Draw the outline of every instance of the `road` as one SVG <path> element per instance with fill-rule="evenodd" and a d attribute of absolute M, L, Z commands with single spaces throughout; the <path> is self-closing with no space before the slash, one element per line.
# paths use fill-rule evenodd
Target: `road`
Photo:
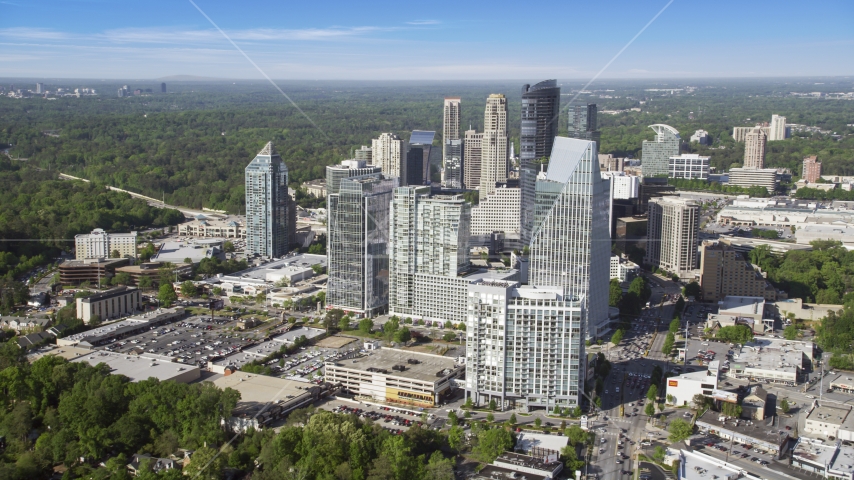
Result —
<path fill-rule="evenodd" d="M 162 208 L 168 208 L 177 210 L 184 214 L 187 217 L 193 217 L 200 214 L 211 213 L 199 210 L 165 204 L 163 201 L 116 187 L 111 186 L 107 186 L 108 189 L 115 191 L 127 193 L 132 197 L 145 200 L 151 206 Z M 60 179 L 77 180 L 87 182 L 87 183 L 91 181 L 85 179 L 61 173 L 59 175 Z"/>

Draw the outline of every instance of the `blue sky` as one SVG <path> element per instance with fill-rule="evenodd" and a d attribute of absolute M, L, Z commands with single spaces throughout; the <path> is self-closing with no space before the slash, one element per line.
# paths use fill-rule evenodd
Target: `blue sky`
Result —
<path fill-rule="evenodd" d="M 534 78 L 591 79 L 669 0 L 538 1 L 455 1 L 433 0 L 429 2 L 333 1 L 194 0 L 269 76 L 276 79 L 477 80 Z M 186 0 L 148 0 L 141 2 L 94 0 L 0 0 L 0 77 L 156 78 L 171 75 L 196 75 L 226 78 L 259 79 L 261 74 Z M 729 77 L 854 75 L 854 0 L 792 1 L 786 0 L 701 2 L 696 0 L 676 0 L 602 73 L 602 78 Z"/>

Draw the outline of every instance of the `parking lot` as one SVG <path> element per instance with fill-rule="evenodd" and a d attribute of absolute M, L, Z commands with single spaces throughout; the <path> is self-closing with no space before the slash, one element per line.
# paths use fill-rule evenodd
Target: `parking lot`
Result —
<path fill-rule="evenodd" d="M 401 434 L 410 428 L 416 425 L 427 428 L 439 429 L 440 427 L 432 424 L 436 419 L 435 415 L 422 413 L 420 414 L 410 410 L 400 409 L 394 407 L 384 406 L 345 404 L 339 401 L 334 401 L 326 404 L 322 407 L 336 413 L 349 414 L 354 414 L 364 418 L 372 420 L 385 429 L 394 434 Z"/>
<path fill-rule="evenodd" d="M 237 322 L 226 317 L 216 317 L 212 319 L 208 316 L 194 316 L 172 324 L 153 327 L 148 331 L 99 348 L 120 353 L 139 353 L 146 352 L 175 357 L 182 363 L 206 365 L 208 360 L 215 357 L 228 355 L 257 340 L 261 333 L 255 332 L 242 332 L 234 328 Z"/>

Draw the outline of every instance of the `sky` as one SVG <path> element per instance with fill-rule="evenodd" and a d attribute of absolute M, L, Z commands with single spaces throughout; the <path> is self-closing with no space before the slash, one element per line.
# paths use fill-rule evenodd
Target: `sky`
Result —
<path fill-rule="evenodd" d="M 696 0 L 500 1 L 462 0 L 418 2 L 394 1 L 147 0 L 143 2 L 104 0 L 0 0 L 0 77 L 57 78 L 152 79 L 175 75 L 189 75 L 233 79 L 262 79 L 262 72 L 273 79 L 314 80 L 492 80 L 540 78 L 591 79 L 601 72 L 601 78 L 675 78 L 837 76 L 854 74 L 854 0 L 822 0 L 811 2 L 780 0 L 700 2 Z M 658 17 L 632 42 L 633 37 L 664 8 Z M 201 12 L 222 28 L 223 35 Z M 243 56 L 226 36 L 245 52 Z"/>

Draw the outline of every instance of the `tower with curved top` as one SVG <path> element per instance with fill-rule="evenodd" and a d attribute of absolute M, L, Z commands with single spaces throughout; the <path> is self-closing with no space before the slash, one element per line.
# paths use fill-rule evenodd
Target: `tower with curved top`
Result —
<path fill-rule="evenodd" d="M 668 125 L 662 124 L 656 124 L 648 126 L 656 133 L 654 141 L 643 140 L 641 160 L 642 172 L 644 177 L 668 176 L 668 161 L 671 156 L 678 156 L 680 152 L 681 137 L 676 129 Z"/>

